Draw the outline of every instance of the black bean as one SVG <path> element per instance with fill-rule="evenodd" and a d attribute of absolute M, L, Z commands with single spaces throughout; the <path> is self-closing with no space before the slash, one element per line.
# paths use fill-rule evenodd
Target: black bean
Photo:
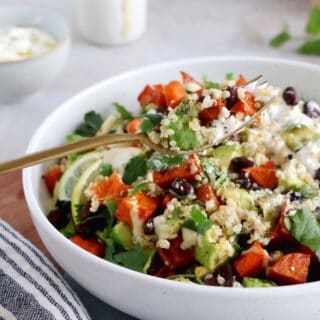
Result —
<path fill-rule="evenodd" d="M 249 243 L 248 245 L 248 240 L 250 239 L 250 235 L 248 234 L 240 234 L 237 240 L 238 245 L 243 249 L 248 249 L 250 245 Z"/>
<path fill-rule="evenodd" d="M 292 154 L 288 154 L 287 157 L 288 160 L 292 160 L 293 159 L 293 155 Z"/>
<path fill-rule="evenodd" d="M 294 191 L 289 193 L 289 197 L 290 201 L 301 201 L 303 198 L 301 193 L 299 192 Z"/>
<path fill-rule="evenodd" d="M 144 233 L 147 235 L 151 235 L 154 234 L 154 228 L 153 219 L 151 218 L 147 220 L 143 226 Z"/>
<path fill-rule="evenodd" d="M 90 201 L 85 203 L 81 206 L 80 213 L 80 215 L 82 219 L 86 219 L 90 214 L 91 201 L 90 203 Z"/>
<path fill-rule="evenodd" d="M 203 102 L 203 101 L 205 97 L 204 95 L 200 94 L 198 94 L 198 97 L 197 101 L 199 102 Z"/>
<path fill-rule="evenodd" d="M 219 286 L 219 284 L 216 277 L 213 276 L 209 278 L 204 280 L 204 284 L 206 285 L 213 286 Z"/>
<path fill-rule="evenodd" d="M 241 174 L 243 169 L 250 168 L 248 167 L 252 167 L 255 165 L 254 161 L 251 160 L 245 157 L 236 157 L 232 159 L 229 166 L 229 171 L 232 172 Z"/>
<path fill-rule="evenodd" d="M 52 224 L 58 229 L 64 228 L 67 224 L 68 223 L 68 219 L 67 214 L 61 211 L 57 210 L 52 210 L 54 211 L 50 211 L 48 215 L 48 219 L 50 222 Z"/>
<path fill-rule="evenodd" d="M 320 119 L 320 108 L 319 104 L 312 100 L 308 101 L 306 101 L 303 106 L 303 112 L 308 116 L 311 118 Z"/>
<path fill-rule="evenodd" d="M 228 92 L 229 90 L 230 96 L 226 99 L 227 103 L 227 108 L 229 109 L 233 108 L 232 107 L 238 100 L 237 88 L 238 87 L 234 86 L 229 87 L 231 86 L 227 87 Z"/>
<path fill-rule="evenodd" d="M 231 287 L 236 279 L 236 277 L 235 272 L 231 263 L 225 263 L 217 272 L 217 274 L 221 276 L 225 279 L 225 283 L 223 285 L 226 287 Z"/>
<path fill-rule="evenodd" d="M 234 180 L 234 183 L 238 185 L 241 188 L 247 189 L 247 190 L 251 189 L 252 185 L 252 184 L 250 180 L 251 179 L 243 178 L 242 179 L 238 179 Z"/>
<path fill-rule="evenodd" d="M 314 178 L 320 181 L 320 166 L 315 172 Z"/>
<path fill-rule="evenodd" d="M 181 195 L 188 195 L 195 192 L 194 191 L 193 187 L 186 179 L 180 178 L 176 178 L 171 184 L 171 188 L 176 194 Z"/>
<path fill-rule="evenodd" d="M 298 104 L 299 100 L 299 98 L 297 94 L 295 89 L 293 87 L 289 86 L 283 92 L 283 98 L 287 105 L 293 106 Z"/>

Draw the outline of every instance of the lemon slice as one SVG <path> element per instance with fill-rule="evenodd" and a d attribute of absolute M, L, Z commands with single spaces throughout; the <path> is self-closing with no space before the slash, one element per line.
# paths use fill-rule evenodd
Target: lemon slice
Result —
<path fill-rule="evenodd" d="M 55 191 L 55 199 L 62 201 L 70 201 L 71 199 L 74 188 L 83 172 L 94 162 L 104 157 L 107 151 L 91 152 L 84 155 L 79 158 L 73 163 L 71 165 L 63 174 L 59 182 Z"/>
<path fill-rule="evenodd" d="M 87 199 L 84 193 L 85 189 L 89 186 L 90 182 L 91 182 L 96 178 L 99 173 L 99 169 L 101 165 L 102 161 L 102 159 L 98 159 L 100 160 L 97 160 L 84 170 L 74 188 L 72 193 L 71 202 L 71 208 L 72 216 L 76 225 L 82 222 L 82 218 L 79 214 L 78 206 L 86 202 Z"/>

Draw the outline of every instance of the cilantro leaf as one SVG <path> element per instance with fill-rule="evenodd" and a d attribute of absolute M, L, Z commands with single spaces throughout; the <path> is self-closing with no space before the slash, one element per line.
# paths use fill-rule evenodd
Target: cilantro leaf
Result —
<path fill-rule="evenodd" d="M 147 168 L 158 172 L 164 171 L 170 168 L 174 168 L 179 166 L 187 160 L 187 156 L 172 156 L 156 152 L 152 154 L 152 156 L 148 159 L 147 164 Z"/>
<path fill-rule="evenodd" d="M 285 44 L 287 42 L 291 39 L 291 36 L 287 29 L 280 32 L 280 33 L 270 40 L 269 45 L 274 48 L 278 48 Z"/>
<path fill-rule="evenodd" d="M 141 131 L 145 133 L 148 132 L 152 131 L 155 127 L 159 125 L 163 117 L 163 115 L 156 113 L 154 114 L 146 114 L 143 116 L 143 120 L 140 125 L 140 127 Z"/>
<path fill-rule="evenodd" d="M 320 39 L 316 39 L 318 40 L 312 40 L 304 42 L 297 50 L 300 53 L 310 55 L 320 55 Z"/>
<path fill-rule="evenodd" d="M 63 213 L 67 213 L 67 214 L 71 212 L 71 202 L 69 201 L 65 201 L 57 200 L 56 204 L 55 204 L 57 209 Z"/>
<path fill-rule="evenodd" d="M 84 121 L 76 128 L 75 133 L 79 135 L 84 137 L 88 137 L 95 136 L 96 134 L 103 122 L 103 120 L 100 114 L 99 114 L 94 111 L 89 111 L 91 112 L 86 113 L 84 117 Z"/>
<path fill-rule="evenodd" d="M 107 238 L 105 241 L 106 245 L 105 256 L 106 259 L 114 263 L 116 263 L 115 259 L 114 261 L 115 247 L 114 242 L 111 238 Z"/>
<path fill-rule="evenodd" d="M 126 109 L 125 107 L 116 102 L 114 102 L 113 105 L 115 107 L 117 111 L 120 115 L 123 120 L 132 120 L 134 118 L 132 114 L 132 113 L 127 110 Z"/>
<path fill-rule="evenodd" d="M 320 32 L 320 8 L 314 8 L 310 13 L 308 21 L 306 25 L 305 31 L 310 34 L 315 35 L 319 34 Z"/>
<path fill-rule="evenodd" d="M 314 214 L 307 208 L 297 210 L 296 215 L 285 217 L 285 226 L 296 239 L 298 241 L 302 244 L 306 246 L 316 253 L 316 254 L 320 260 L 320 226 Z"/>
<path fill-rule="evenodd" d="M 101 167 L 100 165 L 99 173 L 104 176 L 110 176 L 112 174 L 113 170 L 111 164 L 107 163 L 102 163 Z"/>
<path fill-rule="evenodd" d="M 139 246 L 136 246 L 134 249 L 124 252 L 119 253 L 114 255 L 114 260 L 119 264 L 125 267 L 139 272 L 143 272 L 144 268 L 144 264 L 145 265 L 148 259 L 148 255 L 147 255 L 143 252 Z"/>
<path fill-rule="evenodd" d="M 207 230 L 211 228 L 213 222 L 202 214 L 200 210 L 199 210 L 194 206 L 192 206 L 191 211 L 191 218 L 186 221 L 183 225 L 182 227 L 184 227 L 192 230 L 195 231 L 200 234 L 205 234 Z"/>
<path fill-rule="evenodd" d="M 127 164 L 124 171 L 123 177 L 123 181 L 127 184 L 131 185 L 133 182 L 137 180 L 137 178 L 145 175 L 147 171 L 147 163 L 145 159 L 145 158 L 140 155 L 139 156 L 133 157 Z"/>
<path fill-rule="evenodd" d="M 206 89 L 220 89 L 220 87 L 219 83 L 214 82 L 207 80 L 207 76 L 204 74 L 202 77 L 202 81 L 201 81 L 203 85 L 205 88 Z"/>
<path fill-rule="evenodd" d="M 73 221 L 73 219 L 70 219 L 67 225 L 63 228 L 58 231 L 63 234 L 65 237 L 69 238 L 75 235 L 76 231 L 75 233 L 75 225 Z"/>
<path fill-rule="evenodd" d="M 228 80 L 235 80 L 235 78 L 236 78 L 234 73 L 230 72 L 228 74 L 227 72 L 225 78 Z"/>
<path fill-rule="evenodd" d="M 118 200 L 107 200 L 107 203 L 106 204 L 109 214 L 113 216 L 113 220 L 114 219 L 114 215 L 117 208 L 118 202 Z"/>
<path fill-rule="evenodd" d="M 128 191 L 128 195 L 131 196 L 135 194 L 136 193 L 146 190 L 147 184 L 146 182 L 141 182 L 143 183 L 138 184 L 135 188 L 131 189 Z"/>

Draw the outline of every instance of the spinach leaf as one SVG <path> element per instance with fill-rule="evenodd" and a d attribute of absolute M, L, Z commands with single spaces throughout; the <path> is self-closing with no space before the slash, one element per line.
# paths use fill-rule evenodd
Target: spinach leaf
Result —
<path fill-rule="evenodd" d="M 320 33 L 320 8 L 314 8 L 310 13 L 308 21 L 305 29 L 307 33 L 314 35 L 316 35 Z"/>
<path fill-rule="evenodd" d="M 127 164 L 125 168 L 123 176 L 123 180 L 126 184 L 131 185 L 135 180 L 136 182 L 137 178 L 145 175 L 147 171 L 147 164 L 146 160 L 144 156 L 138 155 L 140 156 L 133 157 Z"/>
<path fill-rule="evenodd" d="M 294 216 L 289 216 L 285 218 L 285 226 L 296 239 L 297 241 L 306 246 L 316 253 L 316 254 L 320 260 L 320 226 L 314 214 L 307 208 L 297 210 Z"/>
<path fill-rule="evenodd" d="M 95 136 L 96 134 L 103 122 L 103 120 L 100 114 L 99 114 L 94 111 L 89 111 L 91 112 L 86 113 L 84 117 L 84 121 L 76 128 L 75 132 L 76 134 L 84 137 L 88 137 Z"/>
<path fill-rule="evenodd" d="M 172 156 L 156 152 L 152 154 L 152 156 L 148 159 L 147 164 L 147 168 L 158 172 L 164 171 L 170 168 L 174 168 L 179 166 L 187 160 L 187 156 Z"/>
<path fill-rule="evenodd" d="M 132 113 L 127 110 L 126 109 L 125 107 L 116 102 L 114 102 L 113 105 L 115 107 L 117 111 L 120 115 L 123 120 L 132 120 L 134 118 L 132 114 Z"/>

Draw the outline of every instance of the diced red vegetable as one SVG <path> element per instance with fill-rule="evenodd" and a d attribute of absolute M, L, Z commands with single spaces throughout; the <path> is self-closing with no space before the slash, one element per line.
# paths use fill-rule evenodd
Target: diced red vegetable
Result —
<path fill-rule="evenodd" d="M 165 86 L 164 90 L 165 100 L 167 106 L 175 107 L 177 106 L 177 102 L 179 102 L 186 96 L 186 92 L 184 88 L 180 82 L 175 80 L 170 82 Z"/>
<path fill-rule="evenodd" d="M 80 247 L 89 252 L 95 255 L 100 257 L 104 257 L 105 253 L 105 245 L 94 239 L 85 239 L 80 235 L 77 234 L 70 238 L 71 241 Z"/>
<path fill-rule="evenodd" d="M 250 179 L 254 182 L 256 183 L 263 188 L 274 189 L 278 186 L 278 179 L 275 172 L 274 167 L 274 163 L 270 161 L 258 167 L 252 167 L 245 169 L 249 174 Z"/>
<path fill-rule="evenodd" d="M 234 263 L 234 267 L 240 277 L 259 277 L 264 272 L 266 264 L 267 264 L 268 256 L 267 252 L 265 251 L 260 243 L 256 241 L 251 246 L 248 250 L 242 252 L 242 254 L 236 259 Z"/>
<path fill-rule="evenodd" d="M 236 86 L 242 86 L 246 84 L 247 82 L 247 81 L 243 75 L 241 74 L 237 80 L 236 82 Z"/>
<path fill-rule="evenodd" d="M 199 82 L 196 80 L 191 76 L 185 72 L 183 71 L 181 71 L 182 81 L 184 85 L 193 84 L 195 84 L 200 87 L 199 90 L 196 91 L 196 93 L 201 93 L 203 91 L 203 87 L 200 82 Z"/>
<path fill-rule="evenodd" d="M 130 187 L 123 183 L 121 176 L 117 172 L 113 172 L 111 176 L 105 179 L 101 180 L 100 180 L 88 187 L 91 192 L 93 197 L 98 199 L 100 204 L 104 204 L 107 200 L 117 200 L 126 196 L 129 188 Z"/>
<path fill-rule="evenodd" d="M 272 234 L 272 243 L 276 245 L 282 245 L 287 244 L 296 245 L 299 243 L 298 242 L 291 234 L 287 229 L 284 222 L 285 218 L 285 217 L 282 213 L 278 222 Z"/>
<path fill-rule="evenodd" d="M 173 195 L 169 194 L 166 194 L 161 203 L 161 207 L 164 209 L 166 208 L 168 203 L 173 199 Z"/>
<path fill-rule="evenodd" d="M 170 241 L 170 248 L 168 249 L 157 248 L 157 250 L 160 256 L 164 263 L 169 269 L 173 269 L 173 270 L 186 267 L 190 265 L 195 262 L 194 251 L 195 250 L 191 249 L 185 250 L 181 249 L 182 238 L 180 235 L 175 239 Z"/>
<path fill-rule="evenodd" d="M 126 128 L 126 131 L 131 134 L 135 133 L 140 129 L 140 125 L 142 121 L 142 118 L 137 118 L 132 120 L 128 123 L 128 124 Z"/>
<path fill-rule="evenodd" d="M 220 204 L 220 202 L 213 189 L 211 185 L 209 184 L 203 184 L 205 185 L 201 185 L 197 190 L 196 188 L 196 195 L 198 199 L 204 202 L 212 200 L 214 200 L 217 206 L 217 208 Z"/>
<path fill-rule="evenodd" d="M 167 278 L 175 275 L 177 274 L 173 271 L 175 270 L 170 269 L 168 266 L 164 265 L 165 266 L 162 266 L 159 270 L 152 274 L 154 276 L 162 278 Z"/>
<path fill-rule="evenodd" d="M 305 283 L 307 280 L 309 270 L 310 260 L 310 255 L 302 253 L 289 253 L 280 258 L 273 266 L 269 268 L 267 275 L 268 279 L 275 281 L 276 283 L 285 285 L 292 284 L 296 284 Z"/>
<path fill-rule="evenodd" d="M 138 214 L 139 218 L 145 222 L 153 216 L 157 209 L 160 203 L 159 199 L 154 197 L 149 196 L 146 192 L 139 192 L 130 197 L 123 198 L 119 202 L 115 214 L 116 218 L 120 221 L 128 223 L 132 227 L 133 225 L 130 213 L 132 209 L 135 201 L 136 203 L 136 209 L 138 210 Z"/>
<path fill-rule="evenodd" d="M 152 86 L 148 85 L 147 85 L 139 95 L 138 100 L 141 106 L 143 107 L 148 104 L 152 103 L 160 107 L 165 105 L 165 98 L 164 94 L 163 87 L 161 84 L 157 84 Z"/>
<path fill-rule="evenodd" d="M 243 113 L 246 115 L 252 115 L 257 111 L 255 107 L 254 97 L 252 93 L 248 92 L 245 92 L 245 97 L 244 99 L 240 99 L 234 104 L 230 110 L 231 113 L 236 113 L 238 112 Z"/>
<path fill-rule="evenodd" d="M 62 174 L 62 170 L 61 170 L 60 166 L 56 165 L 51 168 L 50 169 L 43 177 L 48 190 L 52 195 L 56 184 Z"/>
<path fill-rule="evenodd" d="M 166 171 L 158 172 L 153 172 L 153 181 L 157 184 L 162 187 L 164 187 L 168 186 L 171 182 L 177 178 L 183 178 L 189 181 L 193 181 L 194 180 L 196 175 L 200 173 L 201 173 L 201 167 L 198 159 L 196 155 L 192 154 L 190 156 L 186 162 L 182 163 L 179 167 L 165 170 Z"/>

